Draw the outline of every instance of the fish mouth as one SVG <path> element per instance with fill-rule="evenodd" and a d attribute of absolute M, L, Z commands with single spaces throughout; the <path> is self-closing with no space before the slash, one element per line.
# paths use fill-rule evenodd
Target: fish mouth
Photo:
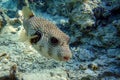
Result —
<path fill-rule="evenodd" d="M 70 59 L 70 57 L 66 56 L 64 56 L 63 59 L 65 61 L 69 61 Z"/>
<path fill-rule="evenodd" d="M 65 62 L 70 60 L 72 58 L 69 56 L 63 56 L 59 57 L 60 62 L 61 61 L 65 61 Z"/>

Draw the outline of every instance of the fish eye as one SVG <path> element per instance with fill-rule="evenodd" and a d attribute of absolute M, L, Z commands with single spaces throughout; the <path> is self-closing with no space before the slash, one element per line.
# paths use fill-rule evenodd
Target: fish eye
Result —
<path fill-rule="evenodd" d="M 42 37 L 42 35 L 40 31 L 36 31 L 34 35 L 33 36 L 32 34 L 33 38 L 32 37 L 30 41 L 33 45 L 33 43 L 36 44 Z"/>
<path fill-rule="evenodd" d="M 50 43 L 54 46 L 58 45 L 59 44 L 59 40 L 57 38 L 53 37 L 50 38 Z"/>

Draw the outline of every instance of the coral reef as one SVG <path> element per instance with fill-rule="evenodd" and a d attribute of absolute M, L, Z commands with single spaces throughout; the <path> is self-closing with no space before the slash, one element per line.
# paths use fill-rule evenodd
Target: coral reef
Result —
<path fill-rule="evenodd" d="M 58 62 L 54 60 L 50 59 L 47 59 L 42 56 L 31 47 L 28 43 L 19 41 L 19 38 L 23 28 L 23 26 L 20 20 L 21 20 L 21 16 L 18 15 L 19 12 L 25 4 L 24 5 L 24 0 L 1 0 L 0 3 L 1 10 L 0 11 L 0 31 L 1 29 L 0 38 L 0 79 L 7 75 L 9 77 L 11 73 L 12 77 L 16 77 L 19 79 L 20 77 L 13 73 L 9 72 L 11 68 L 14 64 L 17 64 L 17 70 L 23 80 L 41 80 L 39 79 L 46 80 L 100 80 L 119 80 L 120 78 L 120 23 L 120 0 L 28 0 L 31 9 L 34 13 L 36 16 L 40 17 L 45 18 L 51 21 L 55 24 L 62 30 L 69 35 L 71 39 L 70 42 L 70 47 L 72 51 L 73 55 L 72 59 L 70 61 L 66 62 Z"/>

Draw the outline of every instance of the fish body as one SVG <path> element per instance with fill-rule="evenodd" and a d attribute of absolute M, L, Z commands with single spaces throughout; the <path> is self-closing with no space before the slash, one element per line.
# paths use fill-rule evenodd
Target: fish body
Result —
<path fill-rule="evenodd" d="M 59 29 L 56 25 L 49 21 L 42 18 L 37 17 L 33 15 L 33 13 L 27 8 L 29 7 L 24 7 L 23 10 L 24 19 L 23 21 L 23 25 L 25 29 L 26 33 L 27 36 L 31 45 L 40 53 L 44 56 L 50 58 L 52 58 L 56 60 L 63 61 L 68 61 L 72 56 L 71 50 L 69 48 L 69 36 L 67 35 Z"/>

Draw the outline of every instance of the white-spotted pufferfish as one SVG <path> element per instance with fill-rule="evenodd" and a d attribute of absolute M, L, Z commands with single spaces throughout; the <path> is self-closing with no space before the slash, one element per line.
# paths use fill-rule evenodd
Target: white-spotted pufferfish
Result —
<path fill-rule="evenodd" d="M 23 17 L 24 15 L 23 25 L 25 29 L 26 33 L 29 38 L 29 40 L 32 46 L 40 53 L 44 56 L 50 58 L 52 58 L 56 60 L 63 61 L 68 61 L 72 56 L 71 50 L 69 48 L 69 36 L 67 35 L 59 29 L 56 25 L 49 21 L 42 18 L 41 18 L 34 16 L 30 9 L 27 7 L 23 7 Z"/>

